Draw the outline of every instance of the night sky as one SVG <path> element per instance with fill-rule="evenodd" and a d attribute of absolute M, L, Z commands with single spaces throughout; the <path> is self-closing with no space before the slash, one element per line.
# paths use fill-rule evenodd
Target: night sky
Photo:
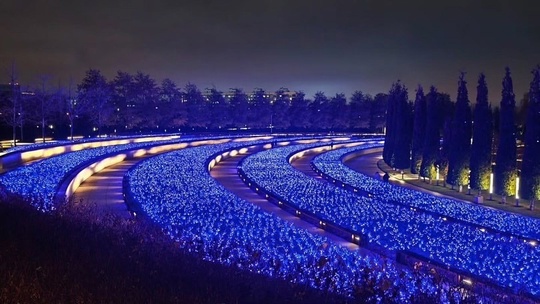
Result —
<path fill-rule="evenodd" d="M 501 82 L 506 64 L 512 69 L 517 100 L 528 90 L 532 68 L 540 62 L 540 20 L 537 0 L 516 0 L 508 1 L 486 0 L 426 1 L 366 1 L 343 0 L 325 1 L 275 0 L 183 1 L 179 0 L 165 1 L 41 1 L 1 0 L 0 5 L 0 81 L 7 82 L 12 61 L 16 63 L 21 82 L 30 84 L 43 74 L 56 76 L 60 82 L 67 82 L 70 76 L 77 82 L 88 68 L 98 68 L 110 79 L 119 70 L 134 73 L 139 70 L 149 74 L 159 81 L 166 77 L 173 79 L 180 87 L 190 80 L 202 89 L 214 85 L 222 91 L 236 86 L 250 92 L 255 86 L 273 91 L 282 86 L 294 90 L 302 90 L 311 95 L 320 90 L 330 95 L 340 92 L 350 95 L 355 89 L 368 93 L 387 92 L 392 82 L 400 78 L 409 88 L 409 97 L 414 99 L 414 90 L 419 83 L 427 87 L 432 84 L 455 97 L 459 71 L 466 71 L 469 83 L 470 99 L 474 102 L 477 73 L 486 72 L 492 104 L 500 101 Z"/>

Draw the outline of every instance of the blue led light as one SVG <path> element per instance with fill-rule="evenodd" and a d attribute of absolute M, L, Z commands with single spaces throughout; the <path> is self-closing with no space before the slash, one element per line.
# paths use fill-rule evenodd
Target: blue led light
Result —
<path fill-rule="evenodd" d="M 291 146 L 261 152 L 246 158 L 242 164 L 242 168 L 248 179 L 253 181 L 261 187 L 283 198 L 296 207 L 314 213 L 324 220 L 367 236 L 369 242 L 393 251 L 403 250 L 412 252 L 429 259 L 498 283 L 503 286 L 520 288 L 534 295 L 540 294 L 540 251 L 538 246 L 533 246 L 517 238 L 488 231 L 484 232 L 473 226 L 453 221 L 444 221 L 442 217 L 417 210 L 411 210 L 410 206 L 398 206 L 387 200 L 400 198 L 402 188 L 395 187 L 382 189 L 376 187 L 385 184 L 370 178 L 361 188 L 376 193 L 373 197 L 361 196 L 337 186 L 314 179 L 294 169 L 287 161 L 287 156 L 306 147 Z M 501 216 L 492 220 L 493 224 L 507 219 Z M 337 178 L 352 183 L 338 175 L 331 175 Z M 319 167 L 323 172 L 327 167 Z M 370 148 L 369 144 L 361 148 Z"/>

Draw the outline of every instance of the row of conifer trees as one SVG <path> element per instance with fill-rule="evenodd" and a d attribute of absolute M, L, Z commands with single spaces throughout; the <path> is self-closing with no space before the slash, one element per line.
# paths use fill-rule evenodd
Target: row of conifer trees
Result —
<path fill-rule="evenodd" d="M 526 116 L 522 140 L 524 147 L 521 170 L 518 166 L 517 151 L 516 103 L 510 69 L 506 68 L 502 84 L 501 102 L 497 111 L 492 110 L 488 97 L 488 88 L 484 73 L 478 76 L 476 102 L 473 110 L 468 96 L 467 84 L 464 73 L 460 74 L 456 101 L 452 102 L 447 94 L 439 93 L 433 85 L 426 95 L 420 85 L 417 90 L 414 102 L 409 101 L 407 88 L 400 82 L 394 83 L 389 93 L 386 123 L 386 137 L 383 154 L 383 158 L 386 163 L 396 169 L 410 169 L 412 173 L 431 180 L 437 179 L 437 171 L 442 179 L 453 187 L 469 186 L 480 193 L 490 187 L 490 175 L 493 174 L 494 192 L 506 198 L 513 195 L 534 201 L 540 199 L 540 65 L 532 71 L 533 76 L 528 95 L 528 101 L 525 105 Z M 498 119 L 497 126 L 493 123 Z"/>

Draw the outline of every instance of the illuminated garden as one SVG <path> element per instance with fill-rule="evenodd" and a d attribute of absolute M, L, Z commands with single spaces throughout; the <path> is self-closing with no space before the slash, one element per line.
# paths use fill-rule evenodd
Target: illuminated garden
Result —
<path fill-rule="evenodd" d="M 540 65 L 533 69 L 529 90 L 517 106 L 511 70 L 505 67 L 499 104 L 490 101 L 485 73 L 476 77 L 476 102 L 471 105 L 465 72 L 459 72 L 456 99 L 432 86 L 426 92 L 420 84 L 410 100 L 409 90 L 400 79 L 392 84 L 388 92 L 371 95 L 356 90 L 349 98 L 341 92 L 329 97 L 319 91 L 312 96 L 282 87 L 276 91 L 209 88 L 202 92 L 193 82 L 180 89 L 170 78 L 159 84 L 143 71 L 132 74 L 120 71 L 109 81 L 100 70 L 90 68 L 76 88 L 51 86 L 44 78 L 38 86 L 26 88 L 19 84 L 13 67 L 9 84 L 0 87 L 1 148 L 0 159 L 0 303 L 11 303 L 405 303 L 540 303 L 540 210 L 536 204 L 540 197 Z"/>

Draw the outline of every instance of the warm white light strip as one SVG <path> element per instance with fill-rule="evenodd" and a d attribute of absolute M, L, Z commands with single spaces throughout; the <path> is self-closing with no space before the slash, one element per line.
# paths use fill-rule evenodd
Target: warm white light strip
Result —
<path fill-rule="evenodd" d="M 516 187 L 515 198 L 518 199 L 519 199 L 519 187 L 520 179 L 518 176 L 516 179 Z"/>
<path fill-rule="evenodd" d="M 493 173 L 490 173 L 490 180 L 489 189 L 489 193 L 492 194 L 493 192 Z"/>

